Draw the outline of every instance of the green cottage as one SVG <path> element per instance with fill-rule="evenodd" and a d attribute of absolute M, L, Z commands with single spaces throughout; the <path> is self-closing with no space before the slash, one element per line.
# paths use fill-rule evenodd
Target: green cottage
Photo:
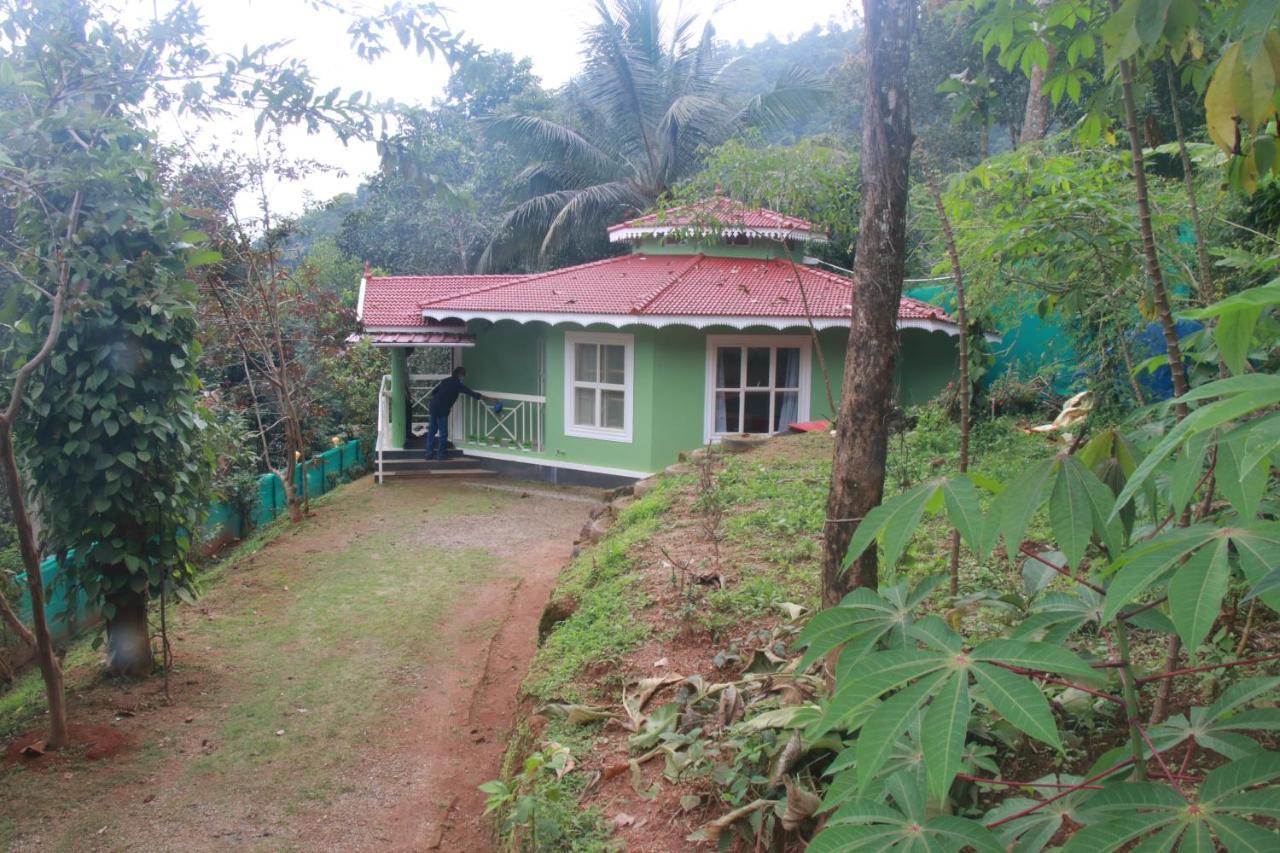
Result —
<path fill-rule="evenodd" d="M 826 239 L 808 221 L 718 198 L 611 226 L 610 240 L 630 246 L 630 253 L 591 263 L 530 275 L 364 277 L 357 310 L 364 338 L 391 350 L 391 373 L 382 380 L 376 449 L 378 479 L 440 469 L 422 461 L 429 393 L 447 374 L 409 374 L 408 354 L 419 347 L 447 348 L 453 365 L 466 367 L 468 386 L 502 403 L 500 412 L 469 397 L 460 397 L 450 417 L 450 440 L 473 466 L 560 482 L 608 485 L 643 478 L 675 462 L 679 452 L 729 435 L 782 433 L 792 424 L 831 418 L 823 362 L 838 406 L 850 311 L 850 279 L 789 259 L 803 256 L 804 244 Z M 939 308 L 905 297 L 900 304 L 899 394 L 903 405 L 922 404 L 937 395 L 956 375 L 958 325 Z"/>

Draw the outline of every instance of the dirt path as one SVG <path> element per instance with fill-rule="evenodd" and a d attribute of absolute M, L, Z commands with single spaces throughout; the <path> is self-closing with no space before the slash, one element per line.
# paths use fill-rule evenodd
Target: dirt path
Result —
<path fill-rule="evenodd" d="M 303 525 L 225 571 L 195 608 L 181 608 L 175 617 L 176 657 L 172 704 L 164 702 L 157 682 L 131 686 L 99 681 L 92 658 L 71 675 L 74 719 L 105 728 L 131 745 L 124 753 L 101 761 L 62 755 L 46 767 L 0 766 L 0 841 L 17 850 L 54 849 L 487 850 L 489 838 L 479 820 L 484 799 L 475 786 L 496 776 L 515 706 L 516 688 L 534 650 L 537 620 L 588 510 L 587 502 L 552 497 L 547 486 L 506 492 L 424 480 L 374 487 L 367 480 L 347 487 Z"/>

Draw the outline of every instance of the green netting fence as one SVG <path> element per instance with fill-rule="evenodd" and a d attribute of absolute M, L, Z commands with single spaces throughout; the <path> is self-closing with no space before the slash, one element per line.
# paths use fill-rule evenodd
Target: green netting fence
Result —
<path fill-rule="evenodd" d="M 237 508 L 220 500 L 211 503 L 203 531 L 203 542 L 240 539 L 249 529 L 270 522 L 287 508 L 282 481 L 274 474 L 265 474 L 258 478 L 258 498 L 254 504 L 248 526 Z M 55 558 L 49 557 L 40 566 L 47 598 L 46 611 L 55 640 L 59 642 L 76 635 L 82 629 L 97 623 L 99 615 L 80 591 L 68 581 Z M 359 440 L 352 440 L 311 458 L 307 466 L 307 490 L 310 497 L 315 498 L 329 491 L 342 480 L 344 474 L 366 466 L 366 459 Z M 18 603 L 19 615 L 29 622 L 31 613 L 30 598 L 25 592 L 26 576 L 20 573 L 15 580 L 23 593 Z M 300 494 L 303 486 L 303 472 L 300 465 L 296 472 L 295 484 Z M 73 552 L 67 559 L 74 560 Z"/>

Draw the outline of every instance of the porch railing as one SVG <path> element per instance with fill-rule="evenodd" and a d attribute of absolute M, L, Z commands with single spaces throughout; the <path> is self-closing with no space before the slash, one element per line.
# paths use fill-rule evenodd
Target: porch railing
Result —
<path fill-rule="evenodd" d="M 464 447 L 504 447 L 524 451 L 542 451 L 543 444 L 545 396 L 529 395 L 476 389 L 485 397 L 502 401 L 502 410 L 496 413 L 491 405 L 465 396 L 460 398 L 450 425 L 454 443 Z"/>
<path fill-rule="evenodd" d="M 431 394 L 441 381 L 448 378 L 449 374 L 411 374 L 407 391 L 410 403 L 410 418 L 408 426 L 408 435 L 418 437 L 426 434 L 429 417 L 429 402 Z"/>

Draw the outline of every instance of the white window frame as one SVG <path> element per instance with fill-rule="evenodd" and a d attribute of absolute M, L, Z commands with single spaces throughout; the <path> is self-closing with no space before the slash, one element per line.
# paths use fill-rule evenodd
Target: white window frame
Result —
<path fill-rule="evenodd" d="M 564 432 L 566 436 L 580 437 L 628 443 L 632 443 L 633 433 L 634 386 L 634 335 L 621 333 L 565 332 Z M 575 388 L 580 385 L 601 390 L 624 390 L 624 425 L 622 429 L 580 426 L 574 423 Z M 578 382 L 574 374 L 576 362 L 576 348 L 577 344 L 620 345 L 624 347 L 624 385 L 618 386 L 601 382 Z M 598 358 L 597 365 L 598 370 L 602 368 L 602 362 Z M 598 392 L 597 403 L 598 408 L 602 397 Z"/>
<path fill-rule="evenodd" d="M 810 419 L 811 361 L 811 337 L 804 335 L 707 335 L 704 416 L 704 442 L 716 442 L 725 434 L 737 435 L 741 433 L 723 433 L 715 431 L 716 367 L 716 352 L 719 347 L 745 347 L 798 348 L 800 352 L 800 364 L 798 384 L 797 421 L 801 423 Z M 778 389 L 772 384 L 776 375 L 776 353 L 770 352 L 770 386 L 741 389 L 745 391 L 768 391 L 775 394 Z M 743 378 L 745 383 L 746 360 L 742 364 Z"/>

